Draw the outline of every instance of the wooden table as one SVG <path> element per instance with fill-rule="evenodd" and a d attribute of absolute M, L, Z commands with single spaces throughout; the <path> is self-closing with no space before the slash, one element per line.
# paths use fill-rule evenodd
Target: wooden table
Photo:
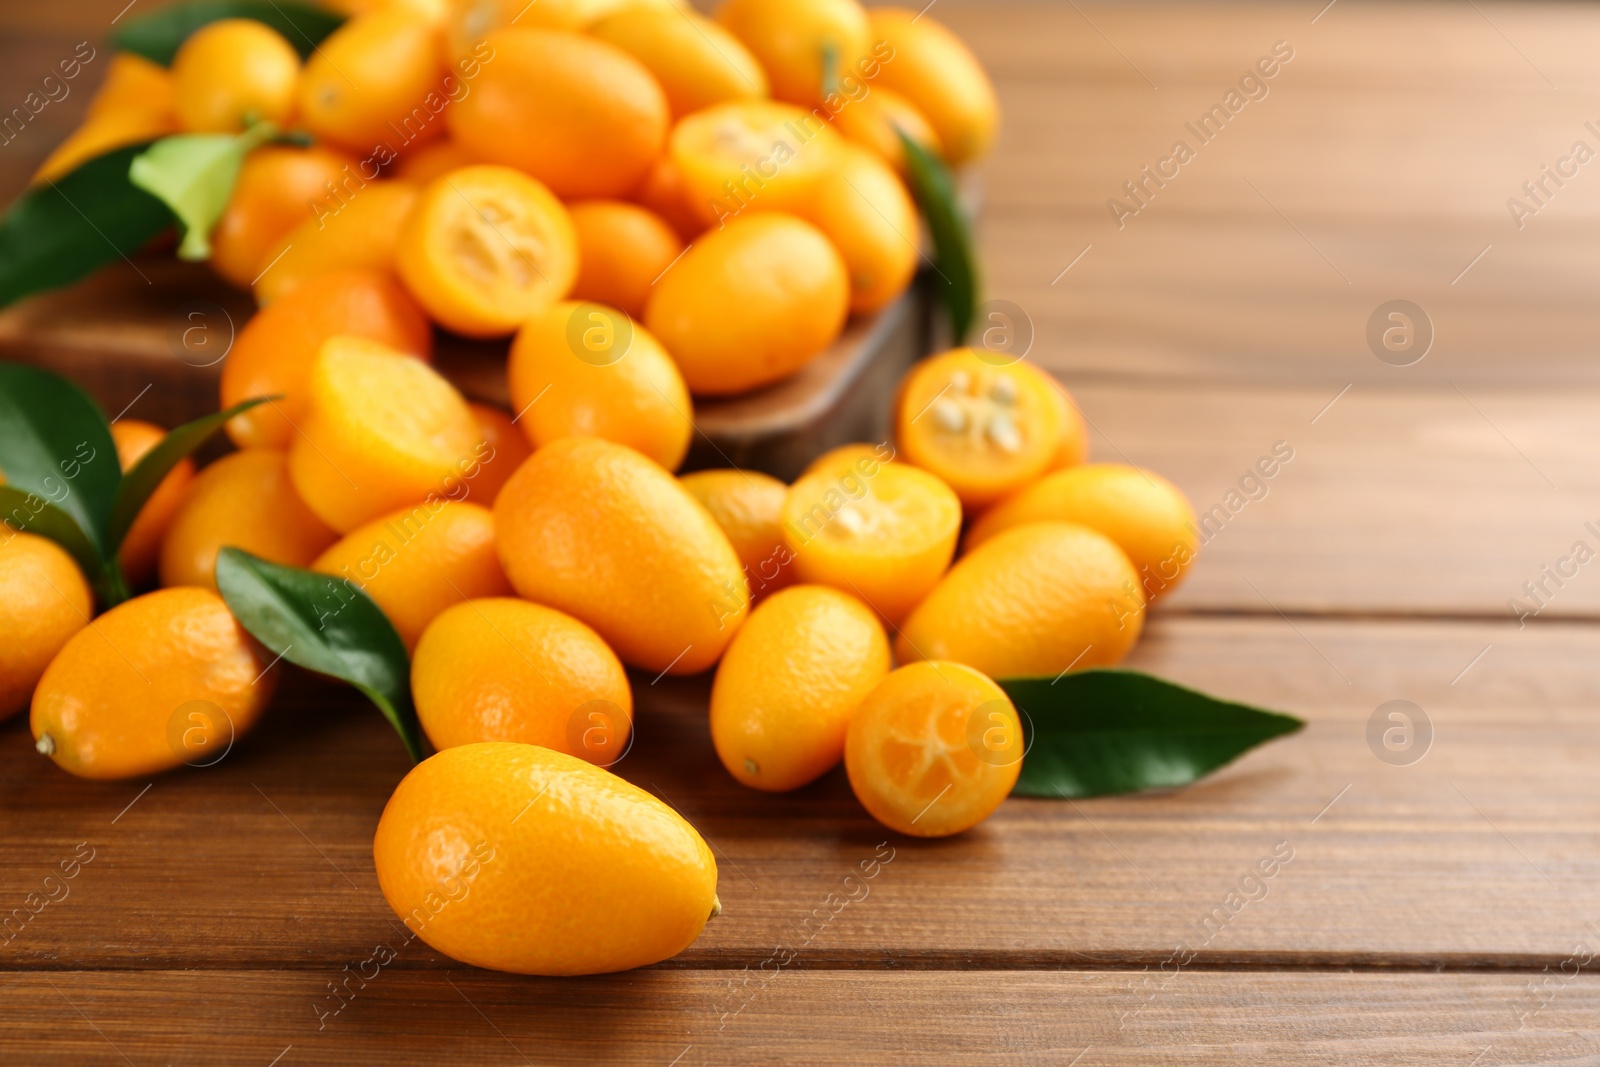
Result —
<path fill-rule="evenodd" d="M 1507 604 L 1581 542 L 1600 549 L 1600 363 L 1595 362 L 1600 243 L 1600 161 L 1578 168 L 1519 229 L 1506 202 L 1600 126 L 1600 8 L 1526 3 L 981 4 L 944 0 L 933 12 L 969 39 L 998 80 L 1007 128 L 990 163 L 983 247 L 990 294 L 1024 308 L 1037 330 L 1031 358 L 1065 376 L 1094 426 L 1094 452 L 1166 471 L 1215 519 L 1199 568 L 1157 613 L 1132 663 L 1184 683 L 1304 715 L 1309 726 L 1182 792 L 1071 803 L 1013 800 L 976 832 L 931 844 L 889 837 L 861 813 L 840 773 L 788 797 L 755 796 L 720 772 L 706 737 L 703 682 L 639 684 L 638 744 L 618 769 L 683 810 L 717 850 L 725 912 L 683 956 L 653 969 L 587 980 L 532 980 L 470 970 L 412 941 L 378 894 L 369 847 L 375 821 L 406 760 L 382 719 L 343 692 L 292 680 L 269 719 L 218 767 L 111 785 L 74 781 L 33 755 L 22 721 L 0 728 L 0 908 L 18 907 L 62 861 L 90 853 L 68 888 L 0 946 L 0 1061 L 23 1064 L 766 1063 L 1426 1063 L 1449 1067 L 1600 1059 L 1600 714 L 1600 562 L 1578 567 L 1521 626 Z M 0 15 L 0 102 L 13 102 L 76 40 L 101 37 L 123 0 L 61 0 Z M 1420 363 L 1378 359 L 1365 339 L 1373 311 L 1399 298 L 1424 308 L 1435 338 Z M 1406 766 L 1380 760 L 1366 738 L 1375 708 L 1394 698 L 1415 702 L 1431 724 L 1431 749 Z M 1281 40 L 1294 55 L 1208 144 L 1186 130 Z M 7 194 L 75 116 L 87 92 L 55 106 L 0 156 Z M 1181 138 L 1196 151 L 1119 229 L 1106 203 Z M 1252 863 L 1279 848 L 1294 857 L 1236 913 L 1223 905 Z M 829 911 L 847 870 L 892 848 L 866 899 Z M 1294 458 L 1250 497 L 1228 493 L 1280 441 Z"/>

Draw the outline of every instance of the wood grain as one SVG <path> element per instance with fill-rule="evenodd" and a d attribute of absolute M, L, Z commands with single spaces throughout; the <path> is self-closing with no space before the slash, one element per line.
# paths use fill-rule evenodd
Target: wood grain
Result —
<path fill-rule="evenodd" d="M 1176 384 L 1085 384 L 1074 390 L 1093 431 L 1092 458 L 1147 465 L 1184 489 L 1205 524 L 1201 562 L 1165 605 L 1168 610 L 1360 614 L 1439 614 L 1514 619 L 1508 600 L 1541 610 L 1539 617 L 1595 617 L 1600 601 L 1600 574 L 1565 559 L 1580 539 L 1599 552 L 1600 502 L 1600 480 L 1581 443 L 1600 433 L 1600 392 L 1590 386 L 1491 388 L 1469 384 L 1388 388 L 1347 382 L 1315 387 L 1192 380 Z M 1260 478 L 1257 464 L 1278 446 L 1294 453 L 1270 479 Z M 1568 577 L 1545 578 L 1544 567 L 1564 569 Z M 1544 583 L 1536 599 L 1523 585 Z"/>
<path fill-rule="evenodd" d="M 0 974 L 8 1008 L 0 1020 L 0 1041 L 30 1065 L 143 1062 L 241 1067 L 432 1062 L 471 1065 L 598 1063 L 655 1067 L 712 1064 L 1034 1064 L 1069 1065 L 1402 1063 L 1443 1067 L 1594 1062 L 1600 983 L 1586 973 L 1531 988 L 1527 976 L 1468 974 L 1217 973 L 1208 971 L 871 973 L 815 969 L 803 957 L 783 970 L 639 972 L 584 980 L 518 979 L 467 970 L 423 975 L 391 964 L 366 983 L 351 979 L 344 1009 L 330 1018 L 328 983 L 343 980 L 342 962 L 311 973 L 212 972 Z"/>
<path fill-rule="evenodd" d="M 1435 5 L 1339 2 L 1313 23 L 1326 1 L 1291 5 L 1208 5 L 1200 18 L 1191 5 L 1173 3 L 1042 5 L 1029 8 L 1030 33 L 1019 35 L 980 6 L 953 6 L 943 14 L 995 73 L 1006 120 L 988 186 L 983 245 L 989 296 L 1011 300 L 1032 316 L 1046 361 L 1064 371 L 1242 380 L 1361 381 L 1408 386 L 1420 381 L 1595 380 L 1587 307 L 1600 261 L 1600 173 L 1585 165 L 1518 228 L 1506 203 L 1553 164 L 1579 139 L 1600 150 L 1600 83 L 1578 44 L 1600 31 L 1600 11 L 1577 5 Z M 1435 323 L 1435 349 L 1418 365 L 1400 371 L 1373 358 L 1363 336 L 1375 307 L 1395 297 L 1416 301 Z M 1209 144 L 1185 130 L 1281 39 L 1296 55 Z M 1124 189 L 1182 138 L 1197 154 L 1120 229 L 1106 205 Z"/>
<path fill-rule="evenodd" d="M 1153 627 L 1134 664 L 1183 683 L 1305 716 L 1308 728 L 1176 793 L 1079 801 L 1012 800 L 978 830 L 949 841 L 917 842 L 887 835 L 858 808 L 840 771 L 797 793 L 769 797 L 738 786 L 717 763 L 706 732 L 704 681 L 635 682 L 640 710 L 635 746 L 615 770 L 674 804 L 715 847 L 725 911 L 672 967 L 740 965 L 809 935 L 846 877 L 887 839 L 894 855 L 864 901 L 828 923 L 807 956 L 853 966 L 1080 966 L 1090 962 L 1155 965 L 1181 940 L 1206 964 L 1552 967 L 1600 912 L 1600 806 L 1591 787 L 1600 734 L 1591 712 L 1600 690 L 1583 657 L 1597 635 L 1592 626 L 1383 623 L 1178 618 Z M 84 840 L 95 852 L 60 905 L 50 904 L 0 948 L 0 967 L 310 966 L 350 956 L 378 938 L 407 935 L 377 892 L 370 839 L 386 797 L 407 766 L 398 742 L 378 715 L 349 693 L 295 675 L 264 724 L 217 767 L 116 784 L 73 781 L 31 751 L 21 722 L 0 730 L 0 807 L 15 816 L 0 832 L 10 863 L 0 879 L 0 903 L 11 909 Z M 1419 704 L 1434 725 L 1433 749 L 1410 767 L 1383 764 L 1367 745 L 1366 723 L 1379 704 L 1400 697 Z M 1257 861 L 1285 841 L 1293 856 L 1255 904 L 1223 923 L 1213 913 Z M 449 966 L 420 944 L 407 954 L 409 966 Z"/>

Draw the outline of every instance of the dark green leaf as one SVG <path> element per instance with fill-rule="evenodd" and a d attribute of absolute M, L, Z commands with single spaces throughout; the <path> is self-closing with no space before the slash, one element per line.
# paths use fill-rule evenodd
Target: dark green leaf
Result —
<path fill-rule="evenodd" d="M 272 122 L 259 122 L 242 134 L 181 134 L 160 139 L 133 160 L 128 171 L 131 183 L 160 199 L 181 222 L 184 232 L 178 255 L 186 260 L 202 260 L 210 258 L 209 234 L 221 218 L 231 198 L 245 156 L 255 148 L 276 137 L 280 131 Z"/>
<path fill-rule="evenodd" d="M 116 551 L 145 503 L 169 471 L 186 456 L 190 454 L 232 417 L 270 399 L 280 399 L 276 397 L 251 399 L 217 413 L 183 424 L 169 432 L 158 444 L 144 454 L 136 465 L 124 476 L 116 493 L 107 528 L 108 551 Z"/>
<path fill-rule="evenodd" d="M 1110 669 L 1091 669 L 1058 677 L 1003 680 L 999 683 L 1031 722 L 1033 734 L 1014 794 L 1044 797 L 1086 797 L 1189 784 L 1269 739 L 1297 731 L 1304 723 L 1295 717 L 1220 700 L 1143 673 Z"/>
<path fill-rule="evenodd" d="M 231 546 L 220 551 L 215 572 L 219 591 L 240 623 L 275 654 L 302 667 L 351 683 L 372 700 L 396 729 L 414 761 L 422 759 L 421 730 L 410 695 L 408 658 L 404 645 L 387 617 L 366 594 L 331 576 L 271 563 Z"/>
<path fill-rule="evenodd" d="M 929 229 L 934 245 L 935 284 L 948 315 L 955 344 L 963 344 L 975 316 L 978 286 L 976 261 L 969 222 L 960 206 L 953 177 L 943 161 L 897 127 L 896 131 L 902 144 L 906 159 L 908 183 Z"/>
<path fill-rule="evenodd" d="M 281 33 L 303 58 L 308 58 L 316 46 L 344 21 L 342 16 L 310 4 L 288 0 L 182 0 L 128 20 L 112 34 L 112 45 L 118 50 L 132 52 L 165 66 L 170 64 L 180 45 L 196 30 L 212 22 L 227 18 L 248 18 L 264 23 Z"/>
<path fill-rule="evenodd" d="M 119 148 L 91 159 L 61 178 L 31 188 L 14 201 L 0 221 L 0 308 L 28 294 L 59 288 L 83 278 L 102 265 L 127 257 L 172 225 L 175 217 L 159 199 L 131 184 L 128 175 L 131 160 L 148 146 L 148 142 Z"/>
<path fill-rule="evenodd" d="M 94 583 L 104 566 L 97 551 L 72 517 L 35 494 L 9 485 L 0 485 L 0 521 L 11 527 L 44 537 L 57 543 L 71 555 L 89 581 Z"/>
<path fill-rule="evenodd" d="M 18 363 L 0 363 L 0 470 L 9 486 L 44 499 L 75 522 L 99 561 L 112 557 L 105 532 L 121 476 L 117 454 L 103 413 L 83 391 L 62 376 Z M 94 581 L 100 567 L 88 573 Z"/>

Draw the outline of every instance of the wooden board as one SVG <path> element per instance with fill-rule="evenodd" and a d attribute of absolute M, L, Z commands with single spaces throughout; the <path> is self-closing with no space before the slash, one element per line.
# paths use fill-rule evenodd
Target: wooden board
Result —
<path fill-rule="evenodd" d="M 1157 972 L 894 972 L 818 969 L 803 960 L 767 976 L 737 971 L 658 971 L 583 980 L 520 980 L 465 970 L 433 976 L 408 972 L 396 962 L 353 993 L 337 1016 L 323 1017 L 342 969 L 268 973 L 250 971 L 38 972 L 7 981 L 0 1042 L 31 1066 L 160 1062 L 178 1067 L 294 1067 L 305 1064 L 451 1063 L 467 1067 L 559 1063 L 690 1067 L 731 1062 L 743 1065 L 904 1064 L 1197 1065 L 1370 1063 L 1460 1067 L 1593 1062 L 1600 983 L 1587 974 L 1534 989 L 1523 975 Z M 47 1033 L 21 1020 L 50 1018 Z"/>
<path fill-rule="evenodd" d="M 249 296 L 222 283 L 208 268 L 151 253 L 107 268 L 73 287 L 28 298 L 0 312 L 0 358 L 25 360 L 58 370 L 89 386 L 109 414 L 137 409 L 134 416 L 171 426 L 217 411 L 220 371 L 235 338 L 255 311 Z M 888 394 L 904 370 L 927 349 L 928 292 L 916 286 L 876 314 L 852 319 L 836 342 L 797 373 L 779 383 L 734 398 L 697 398 L 692 415 L 695 431 L 687 469 L 736 464 L 792 479 L 820 449 L 856 440 L 882 440 L 888 429 Z M 505 371 L 508 341 L 481 342 L 440 333 L 434 364 L 470 398 L 512 408 Z"/>

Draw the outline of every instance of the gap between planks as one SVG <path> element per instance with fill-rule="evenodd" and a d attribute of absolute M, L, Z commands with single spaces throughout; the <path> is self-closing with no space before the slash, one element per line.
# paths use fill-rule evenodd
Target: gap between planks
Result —
<path fill-rule="evenodd" d="M 1567 959 L 1571 952 L 1499 954 L 1329 953 L 1315 959 L 1302 952 L 1253 952 L 1237 953 L 1197 953 L 1181 970 L 1219 973 L 1400 974 L 1510 974 L 1547 972 Z M 878 950 L 806 953 L 791 965 L 808 969 L 850 971 L 1139 973 L 1172 961 L 1170 948 L 1112 955 L 1073 951 L 928 951 L 889 953 Z M 304 958 L 240 961 L 176 956 L 114 961 L 88 966 L 66 960 L 0 967 L 0 978 L 47 973 L 122 974 L 171 971 L 267 974 L 327 971 L 329 960 Z M 713 955 L 672 959 L 628 973 L 646 974 L 653 971 L 712 972 L 744 969 L 758 962 L 749 951 L 723 951 Z M 459 971 L 464 965 L 448 958 L 427 960 L 393 961 L 384 970 L 422 974 Z"/>

